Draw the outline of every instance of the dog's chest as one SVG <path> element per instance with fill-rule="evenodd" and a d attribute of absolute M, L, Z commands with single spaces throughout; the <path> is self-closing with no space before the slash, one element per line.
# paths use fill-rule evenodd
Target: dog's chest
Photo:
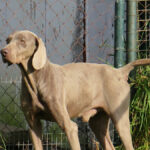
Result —
<path fill-rule="evenodd" d="M 21 102 L 22 109 L 28 117 L 28 118 L 30 117 L 31 119 L 35 117 L 36 116 L 37 116 L 41 119 L 47 120 L 50 121 L 55 121 L 52 114 L 50 112 L 47 107 L 46 108 L 44 103 L 43 103 L 44 101 L 40 95 L 38 93 L 37 97 L 38 96 L 39 103 L 43 106 L 43 109 L 40 108 L 42 107 L 38 107 L 40 106 L 36 104 L 30 97 L 29 93 L 28 92 L 29 100 L 27 97 L 22 99 Z"/>
<path fill-rule="evenodd" d="M 42 110 L 42 108 L 44 108 L 42 103 L 41 103 L 39 98 L 37 93 L 37 96 L 36 93 L 32 94 L 34 93 L 30 93 L 28 89 L 27 90 L 25 83 L 24 85 L 24 81 L 22 85 L 21 100 L 21 104 L 22 110 L 27 114 L 31 114 L 29 115 L 36 114 Z"/>

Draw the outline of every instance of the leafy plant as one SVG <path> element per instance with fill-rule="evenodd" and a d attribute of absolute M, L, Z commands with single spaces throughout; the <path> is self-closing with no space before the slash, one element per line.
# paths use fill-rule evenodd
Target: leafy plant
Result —
<path fill-rule="evenodd" d="M 130 108 L 131 127 L 131 129 L 133 141 L 134 146 L 136 150 L 149 150 L 150 148 L 150 66 L 145 66 L 147 67 L 138 67 L 136 71 L 136 75 L 134 79 L 132 77 L 131 82 L 131 86 L 133 90 L 133 91 Z"/>

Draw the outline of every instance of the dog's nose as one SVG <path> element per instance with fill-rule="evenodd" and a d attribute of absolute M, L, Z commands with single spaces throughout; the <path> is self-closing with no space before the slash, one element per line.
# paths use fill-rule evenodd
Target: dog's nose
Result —
<path fill-rule="evenodd" d="M 8 53 L 8 49 L 6 48 L 5 48 L 1 50 L 1 53 L 3 57 L 6 57 Z"/>

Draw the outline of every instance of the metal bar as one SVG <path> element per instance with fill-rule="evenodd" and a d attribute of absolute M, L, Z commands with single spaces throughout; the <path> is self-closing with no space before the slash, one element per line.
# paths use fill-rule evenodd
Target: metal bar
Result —
<path fill-rule="evenodd" d="M 125 5 L 125 1 L 123 0 L 116 0 L 115 5 L 115 44 L 114 42 L 115 48 L 115 54 L 114 63 L 115 67 L 119 68 L 120 67 L 124 65 L 125 63 L 125 57 L 126 59 L 125 55 L 124 36 L 124 21 Z"/>
<path fill-rule="evenodd" d="M 84 45 L 83 52 L 83 62 L 86 62 L 86 56 L 87 58 L 86 53 L 86 29 L 87 31 L 86 26 L 86 14 L 87 16 L 86 9 L 87 1 L 85 0 L 83 2 L 84 7 L 83 5 L 84 9 L 83 7 L 84 11 L 84 16 L 83 23 L 84 21 L 83 30 L 84 30 L 83 33 L 83 41 L 84 39 L 83 47 Z"/>
<path fill-rule="evenodd" d="M 136 8 L 136 0 L 128 0 L 127 3 L 127 52 L 128 50 L 127 55 L 127 61 L 130 62 L 135 60 L 136 58 L 137 41 L 137 29 L 136 25 L 137 23 Z"/>

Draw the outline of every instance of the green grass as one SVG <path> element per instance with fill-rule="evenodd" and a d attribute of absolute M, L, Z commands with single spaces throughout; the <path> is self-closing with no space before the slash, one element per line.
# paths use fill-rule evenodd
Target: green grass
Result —
<path fill-rule="evenodd" d="M 134 146 L 136 150 L 150 150 L 150 66 L 145 66 L 147 67 L 138 67 L 136 71 L 135 79 L 131 79 L 131 86 L 133 90 L 134 88 L 133 98 L 131 99 L 130 110 L 131 126 L 131 130 L 133 141 Z"/>
<path fill-rule="evenodd" d="M 5 140 L 1 133 L 0 134 L 0 140 L 2 145 L 0 145 L 0 149 L 5 150 L 6 150 L 6 147 Z"/>
<path fill-rule="evenodd" d="M 131 132 L 133 143 L 135 150 L 150 150 L 150 66 L 147 66 L 143 67 L 138 67 L 136 70 L 133 78 L 130 78 L 130 83 L 132 94 L 130 104 L 130 118 Z M 116 150 L 124 150 L 124 149 L 123 145 L 119 145 L 121 146 L 116 147 Z"/>

